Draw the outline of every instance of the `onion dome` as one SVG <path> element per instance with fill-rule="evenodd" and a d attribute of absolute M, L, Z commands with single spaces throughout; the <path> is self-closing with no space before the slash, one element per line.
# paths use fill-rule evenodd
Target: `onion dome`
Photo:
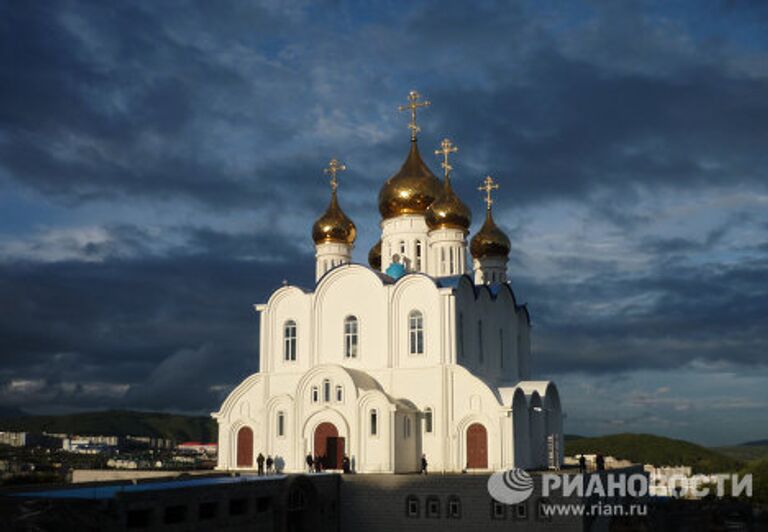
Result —
<path fill-rule="evenodd" d="M 507 257 L 511 248 L 510 240 L 507 236 L 495 223 L 492 216 L 492 212 L 490 206 L 486 210 L 486 218 L 484 223 L 480 230 L 472 237 L 470 244 L 470 249 L 472 256 L 476 259 L 488 257 Z"/>
<path fill-rule="evenodd" d="M 313 224 L 312 235 L 315 244 L 330 243 L 340 243 L 350 245 L 354 243 L 356 236 L 356 228 L 354 224 L 341 209 L 338 203 L 335 187 L 332 191 L 331 201 L 325 213 Z"/>
<path fill-rule="evenodd" d="M 471 222 L 471 211 L 461 200 L 452 189 L 450 177 L 446 175 L 442 192 L 432 204 L 428 208 L 426 212 L 426 222 L 431 229 L 446 228 L 453 228 L 462 230 L 465 234 L 468 233 Z"/>
<path fill-rule="evenodd" d="M 382 242 L 380 239 L 370 250 L 368 256 L 368 261 L 370 266 L 375 270 L 380 270 L 381 266 L 382 256 L 381 257 Z"/>
<path fill-rule="evenodd" d="M 427 209 L 441 193 L 442 187 L 440 182 L 421 159 L 416 140 L 412 138 L 409 154 L 399 171 L 385 182 L 379 193 L 379 210 L 384 220 L 406 214 L 424 214 Z"/>

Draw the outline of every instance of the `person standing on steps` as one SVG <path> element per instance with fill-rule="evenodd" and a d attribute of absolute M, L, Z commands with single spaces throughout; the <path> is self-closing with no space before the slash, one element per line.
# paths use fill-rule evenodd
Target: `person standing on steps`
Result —
<path fill-rule="evenodd" d="M 273 471 L 273 466 L 274 462 L 272 457 L 269 454 L 266 460 L 266 466 L 267 474 L 271 474 Z"/>
<path fill-rule="evenodd" d="M 258 458 L 257 456 L 258 475 L 264 475 L 264 463 L 265 459 L 262 453 L 259 453 Z"/>
<path fill-rule="evenodd" d="M 426 454 L 422 454 L 421 461 L 421 474 L 427 474 L 427 470 L 428 464 L 426 456 Z"/>
<path fill-rule="evenodd" d="M 314 463 L 312 455 L 308 453 L 305 460 L 308 468 L 308 472 L 313 472 L 314 467 Z"/>

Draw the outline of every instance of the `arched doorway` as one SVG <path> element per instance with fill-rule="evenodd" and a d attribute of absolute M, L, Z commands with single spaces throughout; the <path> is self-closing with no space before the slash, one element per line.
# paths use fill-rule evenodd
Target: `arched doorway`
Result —
<path fill-rule="evenodd" d="M 340 469 L 342 465 L 342 460 L 344 456 L 344 438 L 339 436 L 338 430 L 335 425 L 329 422 L 323 422 L 316 427 L 314 435 L 314 455 L 323 458 L 323 464 L 326 469 Z"/>
<path fill-rule="evenodd" d="M 488 443 L 487 432 L 484 426 L 479 423 L 474 423 L 468 427 L 466 435 L 467 445 L 467 469 L 488 469 Z"/>
<path fill-rule="evenodd" d="M 249 427 L 242 427 L 237 434 L 237 444 L 236 461 L 237 467 L 253 467 L 253 430 Z"/>

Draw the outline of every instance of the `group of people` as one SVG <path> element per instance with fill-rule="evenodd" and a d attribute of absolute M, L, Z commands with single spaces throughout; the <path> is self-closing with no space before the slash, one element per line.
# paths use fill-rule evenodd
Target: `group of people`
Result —
<path fill-rule="evenodd" d="M 596 471 L 601 471 L 605 470 L 605 460 L 603 454 L 597 454 L 595 460 L 595 467 Z M 585 456 L 582 453 L 579 457 L 579 472 L 582 474 L 587 472 L 587 464 Z"/>
<path fill-rule="evenodd" d="M 325 455 L 315 455 L 313 458 L 312 454 L 307 454 L 305 460 L 307 467 L 309 473 L 314 472 L 318 473 L 323 471 L 326 469 L 330 469 L 328 457 Z M 351 463 L 349 457 L 345 454 L 342 459 L 342 471 L 345 473 L 351 473 Z"/>
<path fill-rule="evenodd" d="M 306 456 L 305 460 L 308 472 L 312 472 L 319 473 L 329 468 L 329 461 L 327 455 L 317 455 L 313 456 L 311 453 Z M 266 458 L 263 454 L 259 453 L 256 460 L 258 475 L 271 474 L 279 472 L 274 459 L 269 454 Z M 345 454 L 342 459 L 342 468 L 343 473 L 351 473 L 351 463 L 349 457 Z M 428 464 L 425 453 L 421 458 L 421 474 L 427 474 L 427 468 Z"/>
<path fill-rule="evenodd" d="M 269 455 L 265 458 L 263 454 L 259 453 L 256 460 L 257 464 L 257 469 L 258 475 L 264 475 L 266 471 L 266 474 L 270 474 L 279 472 L 275 466 L 275 460 Z M 266 464 L 266 470 L 265 469 Z"/>

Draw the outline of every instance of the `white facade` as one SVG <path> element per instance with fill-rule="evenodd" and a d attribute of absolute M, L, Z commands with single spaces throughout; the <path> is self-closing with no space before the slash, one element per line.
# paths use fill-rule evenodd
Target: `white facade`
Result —
<path fill-rule="evenodd" d="M 422 455 L 426 455 L 431 471 L 495 470 L 512 467 L 542 468 L 562 463 L 562 414 L 557 388 L 550 381 L 531 381 L 530 321 L 526 307 L 518 305 L 506 275 L 506 257 L 484 258 L 485 276 L 468 269 L 466 231 L 446 227 L 429 229 L 423 214 L 406 213 L 382 220 L 381 272 L 349 261 L 350 245 L 317 243 L 316 285 L 312 291 L 286 285 L 276 290 L 266 303 L 254 306 L 260 316 L 260 369 L 237 386 L 214 415 L 219 425 L 219 470 L 254 470 L 258 453 L 274 458 L 276 466 L 287 471 L 306 471 L 306 455 L 325 456 L 328 468 L 341 468 L 340 457 L 347 456 L 352 469 L 358 472 L 418 472 Z M 407 273 L 396 279 L 385 274 L 397 254 Z"/>
<path fill-rule="evenodd" d="M 510 285 L 477 286 L 469 276 L 439 279 L 422 274 L 408 274 L 395 281 L 362 265 L 347 264 L 334 268 L 322 278 L 312 293 L 290 285 L 277 289 L 266 304 L 255 306 L 260 313 L 260 369 L 235 389 L 214 416 L 219 422 L 219 469 L 252 469 L 257 453 L 279 458 L 287 471 L 304 470 L 306 454 L 315 454 L 315 429 L 323 422 L 332 423 L 344 441 L 344 450 L 357 472 L 402 472 L 418 470 L 421 455 L 426 454 L 431 470 L 498 469 L 512 466 L 538 468 L 547 466 L 547 436 L 555 434 L 562 450 L 561 406 L 555 385 L 546 381 L 529 381 L 531 360 L 528 310 L 516 304 Z M 238 467 L 238 431 L 247 426 L 253 435 L 251 452 L 242 451 Z M 469 451 L 467 447 L 485 439 L 485 451 Z M 481 455 L 479 461 L 468 461 L 468 451 Z M 472 425 L 481 425 L 468 437 Z"/>

